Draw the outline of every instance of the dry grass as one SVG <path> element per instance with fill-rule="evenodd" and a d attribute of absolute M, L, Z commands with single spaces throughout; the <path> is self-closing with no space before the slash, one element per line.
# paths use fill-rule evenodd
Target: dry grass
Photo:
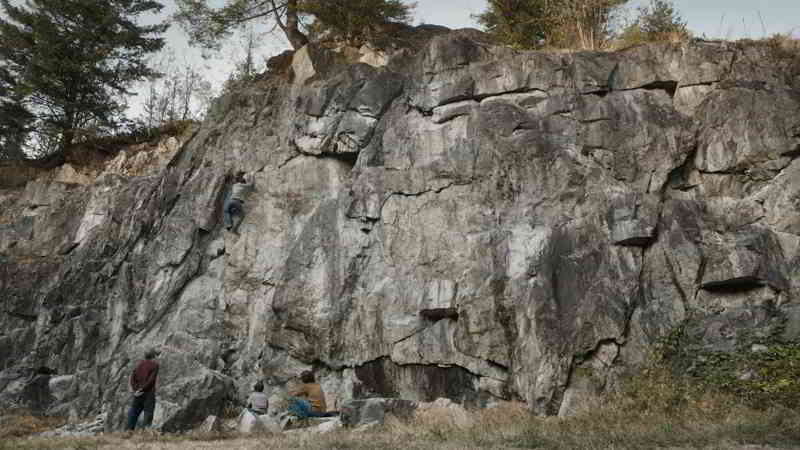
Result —
<path fill-rule="evenodd" d="M 760 47 L 766 50 L 765 54 L 769 64 L 773 65 L 773 70 L 782 77 L 784 82 L 791 86 L 800 86 L 800 39 L 793 37 L 792 31 L 789 33 L 781 33 L 775 34 L 767 38 L 755 40 L 747 39 L 736 41 L 736 43 L 740 48 L 755 47 Z"/>
<path fill-rule="evenodd" d="M 65 161 L 76 167 L 88 168 L 96 170 L 103 170 L 108 162 L 122 150 L 139 148 L 139 151 L 155 147 L 159 142 L 167 137 L 184 135 L 190 130 L 195 122 L 188 120 L 172 121 L 151 128 L 139 128 L 131 131 L 118 134 L 95 134 L 85 131 L 78 133 L 76 141 L 71 148 L 67 150 L 64 156 Z"/>
<path fill-rule="evenodd" d="M 654 43 L 660 43 L 679 44 L 687 42 L 691 39 L 691 34 L 683 32 L 668 32 L 650 35 L 639 32 L 633 31 L 624 34 L 618 38 L 610 41 L 607 47 L 607 51 L 619 51 L 638 46 Z"/>
<path fill-rule="evenodd" d="M 383 426 L 360 431 L 341 430 L 325 434 L 297 432 L 282 434 L 241 435 L 232 433 L 195 433 L 164 435 L 152 432 L 107 434 L 92 438 L 54 439 L 17 437 L 24 433 L 11 434 L 5 428 L 11 421 L 1 425 L 0 450 L 29 449 L 185 450 L 190 449 L 262 450 L 287 449 L 325 450 L 330 449 L 372 450 L 429 449 L 500 449 L 533 448 L 561 450 L 588 449 L 625 450 L 663 448 L 675 450 L 692 449 L 723 449 L 750 450 L 788 448 L 800 448 L 800 410 L 783 406 L 776 402 L 759 402 L 760 408 L 745 405 L 741 397 L 720 391 L 696 379 L 675 377 L 667 367 L 657 366 L 628 381 L 626 391 L 605 396 L 578 415 L 569 418 L 535 417 L 520 403 L 505 403 L 490 409 L 467 411 L 457 408 L 434 408 L 418 411 L 413 419 L 405 421 L 389 417 Z M 40 432 L 44 424 L 32 418 L 20 419 L 19 424 L 29 420 L 38 425 L 27 428 L 15 427 L 28 433 Z"/>
<path fill-rule="evenodd" d="M 795 55 L 800 52 L 800 39 L 793 37 L 791 33 L 778 33 L 764 40 L 779 50 L 789 54 Z"/>
<path fill-rule="evenodd" d="M 384 426 L 360 432 L 338 431 L 323 435 L 303 434 L 243 436 L 232 434 L 205 434 L 161 435 L 153 433 L 113 434 L 81 439 L 9 439 L 0 441 L 0 450 L 21 449 L 98 449 L 131 450 L 213 449 L 240 450 L 304 449 L 311 450 L 334 449 L 372 450 L 415 449 L 511 449 L 518 448 L 565 449 L 641 449 L 660 448 L 683 449 L 768 449 L 800 447 L 800 412 L 778 407 L 767 410 L 755 410 L 737 403 L 736 399 L 717 393 L 703 392 L 658 373 L 643 382 L 635 382 L 629 392 L 605 398 L 603 404 L 578 416 L 564 419 L 533 417 L 522 404 L 510 403 L 486 410 L 465 412 L 447 409 L 432 409 L 420 412 L 413 420 L 406 422 L 390 418 Z"/>
<path fill-rule="evenodd" d="M 0 412 L 0 442 L 10 439 L 28 436 L 64 425 L 67 421 L 63 418 L 57 417 L 43 417 L 30 414 L 30 412 L 21 410 Z"/>
<path fill-rule="evenodd" d="M 790 34 L 777 33 L 767 38 L 759 39 L 742 39 L 735 42 L 740 46 L 745 47 L 750 46 L 763 47 L 769 50 L 769 56 L 773 58 L 775 62 L 779 62 L 783 60 L 796 60 L 800 53 L 800 39 L 794 37 Z"/>

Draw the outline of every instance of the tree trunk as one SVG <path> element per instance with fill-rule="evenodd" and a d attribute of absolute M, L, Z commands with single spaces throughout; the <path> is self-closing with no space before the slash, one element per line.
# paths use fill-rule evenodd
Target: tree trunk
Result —
<path fill-rule="evenodd" d="M 284 27 L 282 27 L 284 32 L 293 48 L 296 50 L 307 44 L 308 40 L 307 36 L 299 30 L 299 23 L 297 7 L 297 0 L 288 0 L 286 4 L 286 23 Z"/>
<path fill-rule="evenodd" d="M 72 144 L 75 138 L 75 123 L 76 121 L 74 112 L 70 110 L 66 110 L 64 114 L 64 120 L 60 124 L 62 127 L 61 138 L 59 147 L 59 151 L 62 155 L 66 155 L 66 152 Z"/>
<path fill-rule="evenodd" d="M 70 148 L 75 138 L 75 132 L 72 128 L 63 130 L 62 135 L 59 151 L 62 155 L 66 155 L 66 151 Z"/>

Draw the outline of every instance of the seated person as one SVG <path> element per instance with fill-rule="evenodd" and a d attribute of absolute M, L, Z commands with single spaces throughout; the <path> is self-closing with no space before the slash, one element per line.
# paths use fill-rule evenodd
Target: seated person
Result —
<path fill-rule="evenodd" d="M 267 395 L 263 393 L 264 388 L 263 383 L 260 381 L 254 385 L 253 390 L 248 399 L 247 408 L 256 415 L 260 415 L 267 414 L 268 408 L 268 399 Z"/>
<path fill-rule="evenodd" d="M 331 417 L 338 414 L 335 412 L 326 412 L 326 405 L 324 392 L 319 384 L 315 382 L 315 378 L 313 372 L 309 371 L 305 371 L 301 373 L 302 384 L 296 389 L 289 392 L 289 412 L 300 418 L 315 417 Z"/>

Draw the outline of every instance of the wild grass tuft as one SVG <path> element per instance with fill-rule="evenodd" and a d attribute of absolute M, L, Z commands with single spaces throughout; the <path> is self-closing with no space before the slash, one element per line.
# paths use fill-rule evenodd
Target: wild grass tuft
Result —
<path fill-rule="evenodd" d="M 767 38 L 755 40 L 749 39 L 743 39 L 736 42 L 736 45 L 743 49 L 750 47 L 763 48 L 768 63 L 774 67 L 775 72 L 781 75 L 784 82 L 791 86 L 800 87 L 800 39 L 793 37 L 792 31 L 788 33 L 777 33 Z"/>
<path fill-rule="evenodd" d="M 0 442 L 13 438 L 25 437 L 64 425 L 66 420 L 60 417 L 47 417 L 33 414 L 29 411 L 25 410 L 15 410 L 11 411 L 0 411 Z"/>

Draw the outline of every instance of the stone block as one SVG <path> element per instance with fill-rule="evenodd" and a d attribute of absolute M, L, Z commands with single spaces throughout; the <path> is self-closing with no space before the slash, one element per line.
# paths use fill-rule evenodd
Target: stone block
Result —
<path fill-rule="evenodd" d="M 209 433 L 213 432 L 217 432 L 221 430 L 221 422 L 219 418 L 214 415 L 209 415 L 204 421 L 198 428 L 198 431 Z"/>
<path fill-rule="evenodd" d="M 346 427 L 352 428 L 367 424 L 376 423 L 383 424 L 385 419 L 386 415 L 390 414 L 402 419 L 407 419 L 411 417 L 419 404 L 413 401 L 400 399 L 388 398 L 369 398 L 371 399 L 353 400 L 346 403 L 341 407 L 341 422 Z"/>
<path fill-rule="evenodd" d="M 630 193 L 613 198 L 607 214 L 607 219 L 611 234 L 611 240 L 615 245 L 628 246 L 646 246 L 653 242 L 655 237 L 660 205 L 658 198 L 654 195 L 647 195 Z"/>
<path fill-rule="evenodd" d="M 775 234 L 767 230 L 752 229 L 731 235 L 717 235 L 712 237 L 706 245 L 705 251 L 706 263 L 702 278 L 701 287 L 708 290 L 724 289 L 741 290 L 756 288 L 764 285 L 768 285 L 780 291 L 785 291 L 789 290 L 788 272 L 780 243 Z"/>

